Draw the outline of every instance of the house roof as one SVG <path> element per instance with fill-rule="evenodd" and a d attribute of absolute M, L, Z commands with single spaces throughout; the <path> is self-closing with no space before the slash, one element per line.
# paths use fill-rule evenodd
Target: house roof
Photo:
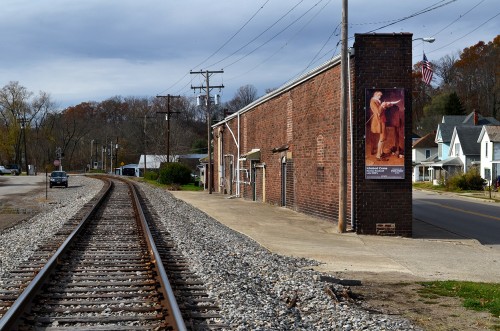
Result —
<path fill-rule="evenodd" d="M 477 124 L 474 123 L 474 116 L 475 112 L 474 111 L 467 115 L 466 117 L 463 121 L 462 123 L 466 125 L 490 125 L 491 124 L 496 125 L 500 124 L 499 121 L 492 117 L 483 117 L 481 114 L 477 113 L 478 117 L 478 121 Z"/>
<path fill-rule="evenodd" d="M 421 161 L 420 163 L 423 164 L 431 164 L 436 162 L 439 161 L 439 156 L 437 153 L 430 156 L 430 157 L 426 159 Z"/>
<path fill-rule="evenodd" d="M 463 165 L 463 164 L 462 160 L 458 157 L 450 157 L 446 159 L 438 162 L 432 163 L 431 166 L 436 167 L 456 166 L 462 167 Z"/>
<path fill-rule="evenodd" d="M 451 141 L 452 145 L 458 135 L 460 143 L 464 155 L 480 155 L 480 146 L 477 142 L 483 126 L 456 126 L 456 127 Z"/>
<path fill-rule="evenodd" d="M 186 154 L 178 155 L 178 158 L 181 159 L 201 159 L 209 156 L 207 155 L 209 154 L 201 154 L 197 153 L 199 154 Z"/>
<path fill-rule="evenodd" d="M 444 115 L 442 118 L 442 119 L 441 123 L 445 123 L 451 125 L 458 125 L 463 123 L 467 116 L 463 115 Z"/>
<path fill-rule="evenodd" d="M 440 123 L 438 126 L 436 137 L 436 142 L 441 138 L 440 140 L 444 143 L 446 143 L 450 142 L 453 134 L 453 131 L 456 125 L 461 125 L 461 123 L 456 124 L 454 123 Z"/>
<path fill-rule="evenodd" d="M 437 144 L 435 141 L 435 132 L 431 133 L 430 133 L 419 139 L 413 144 L 412 148 L 437 148 Z"/>
<path fill-rule="evenodd" d="M 500 126 L 498 125 L 489 125 L 487 126 L 483 126 L 479 137 L 477 142 L 480 143 L 483 138 L 484 134 L 487 133 L 489 140 L 495 142 L 500 142 Z"/>
<path fill-rule="evenodd" d="M 438 124 L 438 127 L 435 141 L 438 142 L 440 139 L 443 143 L 447 143 L 451 141 L 454 131 L 454 127 L 465 126 L 473 126 L 480 127 L 483 125 L 499 125 L 500 123 L 499 121 L 492 117 L 484 117 L 480 114 L 473 111 L 468 115 L 444 115 L 440 124 Z M 478 117 L 478 122 L 476 126 L 474 123 L 474 114 L 476 113 Z"/>

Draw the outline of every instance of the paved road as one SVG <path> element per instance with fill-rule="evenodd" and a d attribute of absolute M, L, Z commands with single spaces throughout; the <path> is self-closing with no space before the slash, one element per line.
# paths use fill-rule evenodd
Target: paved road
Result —
<path fill-rule="evenodd" d="M 27 194 L 37 188 L 44 187 L 45 183 L 45 173 L 34 176 L 12 176 L 10 175 L 0 176 L 0 200 L 9 198 L 9 195 L 16 194 Z"/>
<path fill-rule="evenodd" d="M 458 197 L 454 195 L 422 191 L 413 191 L 413 214 L 415 218 L 422 221 L 447 230 L 461 237 L 475 239 L 484 245 L 490 245 L 496 248 L 500 249 L 500 204 L 489 202 L 484 202 L 483 200 Z"/>

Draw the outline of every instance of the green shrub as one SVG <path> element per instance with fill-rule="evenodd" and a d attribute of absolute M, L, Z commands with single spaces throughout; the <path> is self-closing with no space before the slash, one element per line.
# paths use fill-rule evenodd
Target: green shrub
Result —
<path fill-rule="evenodd" d="M 447 180 L 446 185 L 447 189 L 451 191 L 464 190 L 482 190 L 486 182 L 483 178 L 481 178 L 480 174 L 477 168 L 471 168 L 467 173 L 463 174 L 464 173 L 459 173 L 452 176 Z"/>
<path fill-rule="evenodd" d="M 144 179 L 149 180 L 157 180 L 159 176 L 157 172 L 155 171 L 147 171 L 144 176 Z"/>
<path fill-rule="evenodd" d="M 183 164 L 174 162 L 175 163 L 168 163 L 164 164 L 160 170 L 160 173 L 158 178 L 158 182 L 162 184 L 175 184 L 184 185 L 189 183 L 192 181 L 191 176 L 191 169 L 187 166 Z"/>
<path fill-rule="evenodd" d="M 486 180 L 483 179 L 480 174 L 478 169 L 477 168 L 473 168 L 465 174 L 465 180 L 467 184 L 468 188 L 468 190 L 483 190 L 483 189 L 486 184 Z"/>

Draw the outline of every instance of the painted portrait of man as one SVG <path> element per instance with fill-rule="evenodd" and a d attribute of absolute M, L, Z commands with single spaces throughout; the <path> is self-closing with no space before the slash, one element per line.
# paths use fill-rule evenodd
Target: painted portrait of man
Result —
<path fill-rule="evenodd" d="M 405 139 L 404 134 L 405 118 L 404 89 L 398 88 L 375 88 L 371 89 L 366 89 L 365 98 L 366 102 L 365 107 L 366 124 L 365 129 L 365 178 L 370 179 L 404 179 L 404 154 Z"/>

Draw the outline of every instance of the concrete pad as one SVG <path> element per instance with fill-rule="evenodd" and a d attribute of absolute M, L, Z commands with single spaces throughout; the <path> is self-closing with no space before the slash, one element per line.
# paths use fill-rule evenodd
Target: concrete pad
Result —
<path fill-rule="evenodd" d="M 337 234 L 337 224 L 295 212 L 289 209 L 258 202 L 247 201 L 239 198 L 229 199 L 223 195 L 215 193 L 182 191 L 171 191 L 174 196 L 203 211 L 225 225 L 251 238 L 271 251 L 282 255 L 309 258 L 323 263 L 315 269 L 329 273 L 336 273 L 350 277 L 365 278 L 379 278 L 385 281 L 399 281 L 407 279 L 436 280 L 465 280 L 491 282 L 498 282 L 500 278 L 500 251 L 480 245 L 476 240 L 464 239 L 450 233 L 436 233 L 443 230 L 424 224 L 416 224 L 414 231 L 418 239 L 397 237 L 366 236 L 353 233 Z M 425 239 L 435 237 L 447 239 Z"/>

